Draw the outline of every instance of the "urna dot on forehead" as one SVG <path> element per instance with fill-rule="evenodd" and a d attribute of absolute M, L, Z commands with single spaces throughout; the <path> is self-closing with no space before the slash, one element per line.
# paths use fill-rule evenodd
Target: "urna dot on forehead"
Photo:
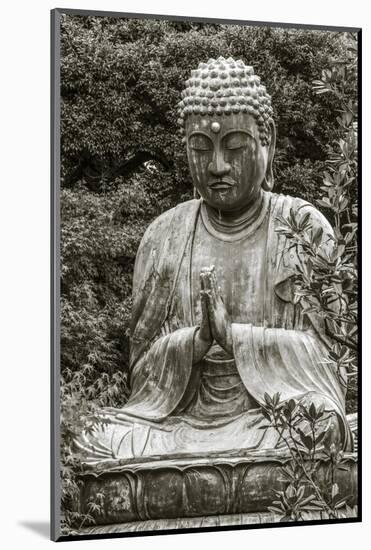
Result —
<path fill-rule="evenodd" d="M 219 133 L 221 128 L 221 125 L 219 124 L 220 123 L 215 121 L 211 123 L 210 127 L 213 133 Z"/>

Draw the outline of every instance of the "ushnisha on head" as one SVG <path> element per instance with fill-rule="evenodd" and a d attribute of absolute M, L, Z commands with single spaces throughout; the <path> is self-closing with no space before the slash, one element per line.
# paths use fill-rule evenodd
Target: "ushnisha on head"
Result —
<path fill-rule="evenodd" d="M 191 71 L 191 78 L 185 82 L 186 86 L 182 93 L 182 99 L 178 105 L 178 111 L 179 117 L 178 122 L 183 130 L 186 117 L 193 114 L 204 116 L 223 115 L 242 113 L 248 113 L 254 117 L 258 126 L 259 136 L 263 146 L 269 143 L 269 126 L 272 121 L 273 110 L 271 106 L 271 98 L 260 81 L 260 77 L 254 75 L 253 67 L 245 65 L 241 60 L 236 61 L 231 58 L 220 57 L 216 59 L 209 59 L 207 63 L 200 63 L 197 69 Z"/>

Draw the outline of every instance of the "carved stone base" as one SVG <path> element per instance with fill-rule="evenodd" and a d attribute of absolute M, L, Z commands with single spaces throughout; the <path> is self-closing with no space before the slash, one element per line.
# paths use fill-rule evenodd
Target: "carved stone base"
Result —
<path fill-rule="evenodd" d="M 122 461 L 110 461 L 91 468 L 82 476 L 84 483 L 81 495 L 81 513 L 91 513 L 94 517 L 97 525 L 108 524 L 118 524 L 141 521 L 180 518 L 193 518 L 209 516 L 225 516 L 236 514 L 264 513 L 276 498 L 273 490 L 281 490 L 285 487 L 280 468 L 288 458 L 270 453 L 260 453 L 241 456 L 187 457 L 174 457 L 170 459 L 146 460 L 130 464 Z M 353 495 L 351 506 L 357 502 L 357 460 L 355 454 L 347 454 L 348 471 L 337 471 L 336 478 L 341 496 Z M 319 477 L 323 482 L 325 465 L 319 467 Z M 91 502 L 98 505 L 92 512 Z"/>

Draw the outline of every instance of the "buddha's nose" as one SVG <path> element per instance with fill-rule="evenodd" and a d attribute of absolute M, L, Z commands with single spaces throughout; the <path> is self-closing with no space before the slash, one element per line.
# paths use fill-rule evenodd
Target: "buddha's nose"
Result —
<path fill-rule="evenodd" d="M 223 155 L 221 152 L 215 152 L 213 158 L 212 162 L 209 164 L 208 168 L 209 172 L 215 176 L 220 177 L 225 175 L 229 173 L 231 169 L 231 167 L 229 163 L 225 162 Z"/>

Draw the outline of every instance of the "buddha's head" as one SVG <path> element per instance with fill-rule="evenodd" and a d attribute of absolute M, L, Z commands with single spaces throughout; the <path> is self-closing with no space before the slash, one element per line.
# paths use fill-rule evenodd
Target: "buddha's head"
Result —
<path fill-rule="evenodd" d="M 271 190 L 273 186 L 272 164 L 275 147 L 275 128 L 272 116 L 271 100 L 264 87 L 260 83 L 260 78 L 254 75 L 253 68 L 246 65 L 241 61 L 220 57 L 216 60 L 211 59 L 206 63 L 200 63 L 198 69 L 192 71 L 191 77 L 186 83 L 179 106 L 179 122 L 184 132 L 190 170 L 194 184 L 200 195 L 209 205 L 222 211 L 233 211 L 253 203 L 260 195 L 260 189 Z"/>

